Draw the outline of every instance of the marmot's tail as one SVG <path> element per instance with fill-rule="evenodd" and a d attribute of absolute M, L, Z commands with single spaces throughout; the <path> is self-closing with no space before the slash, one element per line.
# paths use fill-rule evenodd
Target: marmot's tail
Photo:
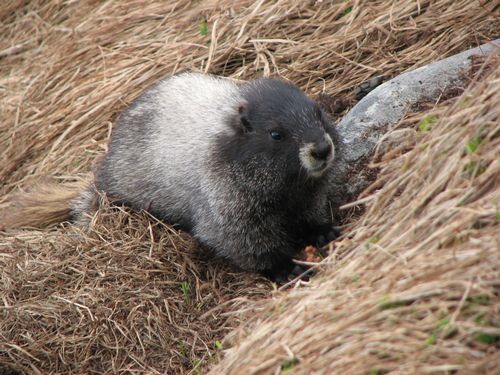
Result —
<path fill-rule="evenodd" d="M 26 192 L 14 194 L 10 200 L 5 203 L 0 205 L 0 229 L 27 227 L 44 227 L 72 219 L 73 213 L 73 204 L 85 192 L 88 187 L 88 183 L 80 182 L 75 183 L 65 184 L 47 183 L 38 185 Z"/>

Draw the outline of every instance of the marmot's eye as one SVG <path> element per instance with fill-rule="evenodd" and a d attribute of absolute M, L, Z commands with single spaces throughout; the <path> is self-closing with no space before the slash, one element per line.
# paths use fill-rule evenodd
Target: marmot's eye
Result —
<path fill-rule="evenodd" d="M 271 131 L 270 134 L 273 139 L 278 141 L 283 139 L 283 137 L 279 132 L 275 131 Z"/>

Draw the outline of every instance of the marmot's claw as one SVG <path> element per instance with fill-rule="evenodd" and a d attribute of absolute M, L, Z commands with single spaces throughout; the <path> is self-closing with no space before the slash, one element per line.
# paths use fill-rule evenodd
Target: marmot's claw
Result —
<path fill-rule="evenodd" d="M 311 267 L 295 264 L 291 262 L 280 268 L 276 268 L 265 273 L 265 275 L 278 284 L 282 285 L 302 275 L 301 280 L 308 281 L 312 272 L 307 272 Z M 304 275 L 302 274 L 307 273 Z"/>
<path fill-rule="evenodd" d="M 321 233 L 316 237 L 316 239 L 315 243 L 316 247 L 321 248 L 327 245 L 331 242 L 333 241 L 340 236 L 340 227 L 334 226 L 330 227 L 328 227 Z"/>

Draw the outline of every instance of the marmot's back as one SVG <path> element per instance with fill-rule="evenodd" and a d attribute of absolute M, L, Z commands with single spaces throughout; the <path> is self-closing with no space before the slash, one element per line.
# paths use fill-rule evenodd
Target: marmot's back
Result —
<path fill-rule="evenodd" d="M 228 80 L 195 73 L 185 73 L 165 79 L 141 95 L 126 111 L 122 113 L 112 134 L 108 152 L 96 175 L 96 187 L 106 192 L 110 198 L 131 206 L 136 209 L 146 209 L 164 219 L 190 227 L 191 223 L 185 221 L 194 214 L 192 210 L 193 197 L 198 197 L 203 190 L 200 186 L 207 174 L 207 158 L 215 136 L 232 130 L 226 126 L 227 117 L 233 115 L 241 98 L 236 85 Z"/>

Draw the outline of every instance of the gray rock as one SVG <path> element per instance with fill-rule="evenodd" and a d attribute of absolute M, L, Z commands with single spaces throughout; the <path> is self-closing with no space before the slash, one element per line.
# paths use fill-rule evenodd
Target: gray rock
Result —
<path fill-rule="evenodd" d="M 500 39 L 493 41 L 480 46 L 400 75 L 382 84 L 369 93 L 349 111 L 347 115 L 338 123 L 336 128 L 339 136 L 339 147 L 341 151 L 337 153 L 336 167 L 332 172 L 330 201 L 333 207 L 338 207 L 358 195 L 371 182 L 363 170 L 375 147 L 383 135 L 392 129 L 407 113 L 419 104 L 424 102 L 435 101 L 447 90 L 465 85 L 466 73 L 472 66 L 471 56 L 477 55 L 500 54 Z"/>

